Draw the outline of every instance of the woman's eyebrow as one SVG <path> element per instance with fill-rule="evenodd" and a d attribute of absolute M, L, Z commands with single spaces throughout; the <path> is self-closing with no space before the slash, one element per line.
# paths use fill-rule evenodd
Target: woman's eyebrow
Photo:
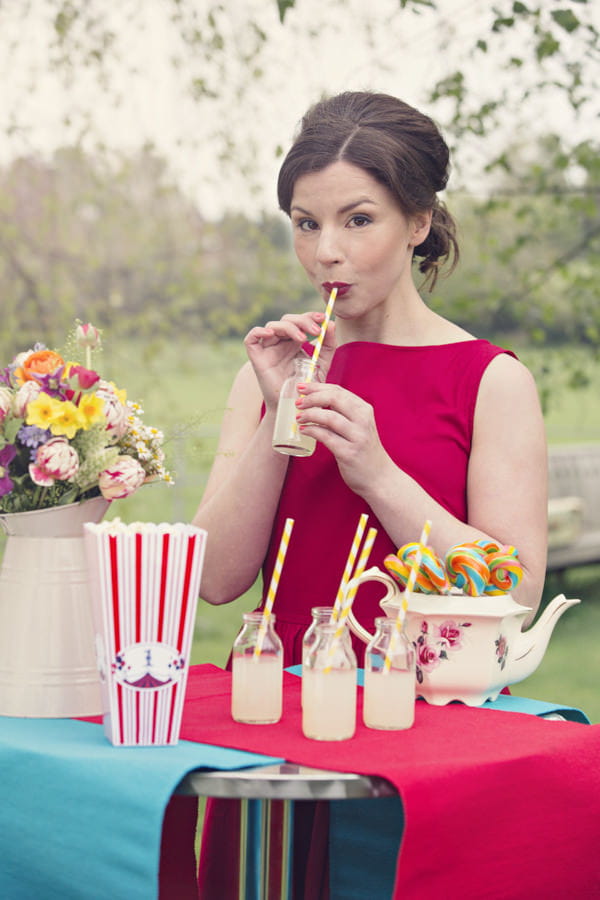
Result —
<path fill-rule="evenodd" d="M 362 197 L 349 203 L 338 209 L 338 214 L 344 214 L 359 206 L 366 205 L 364 204 L 376 205 L 376 202 L 368 197 Z M 310 211 L 296 204 L 290 208 L 290 212 L 298 212 L 305 215 L 313 215 Z"/>

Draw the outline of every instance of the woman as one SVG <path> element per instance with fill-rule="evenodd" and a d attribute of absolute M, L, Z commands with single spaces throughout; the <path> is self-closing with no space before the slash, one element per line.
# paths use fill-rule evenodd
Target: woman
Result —
<path fill-rule="evenodd" d="M 319 361 L 325 381 L 308 383 L 298 404 L 298 428 L 318 441 L 313 457 L 291 459 L 272 450 L 271 442 L 279 390 L 306 341 L 319 333 L 323 311 L 294 314 L 252 329 L 244 339 L 249 359 L 232 386 L 217 455 L 194 522 L 209 532 L 201 590 L 202 598 L 213 604 L 227 603 L 251 587 L 262 567 L 263 584 L 268 587 L 285 519 L 291 515 L 295 522 L 275 602 L 277 630 L 285 646 L 285 665 L 301 662 L 301 638 L 309 623 L 311 606 L 333 603 L 360 514 L 366 512 L 378 533 L 369 564 L 381 565 L 386 554 L 419 537 L 425 519 L 432 520 L 430 544 L 442 557 L 451 545 L 486 538 L 517 547 L 525 575 L 514 596 L 535 614 L 543 587 L 546 547 L 546 450 L 543 421 L 531 373 L 510 353 L 481 340 L 429 309 L 415 284 L 416 260 L 425 285 L 434 286 L 441 266 L 458 258 L 455 224 L 437 195 L 447 184 L 449 152 L 433 120 L 393 96 L 358 91 L 323 100 L 308 111 L 279 173 L 278 203 L 291 219 L 296 254 L 323 303 L 336 286 L 335 323 L 328 326 Z M 357 617 L 370 629 L 379 610 L 380 584 L 362 586 L 353 605 Z M 217 843 L 202 856 L 205 861 L 216 853 Z M 309 886 L 305 896 L 318 896 Z"/>
<path fill-rule="evenodd" d="M 479 339 L 432 311 L 421 298 L 414 281 L 414 260 L 432 288 L 442 264 L 458 254 L 454 222 L 436 195 L 447 185 L 448 149 L 432 120 L 419 112 L 387 94 L 347 93 L 319 103 L 305 115 L 300 132 L 281 169 L 278 186 L 280 207 L 291 217 L 296 254 L 323 302 L 336 285 L 335 325 L 330 323 L 319 359 L 326 383 L 308 383 L 298 409 L 298 428 L 319 442 L 311 458 L 288 458 L 270 449 L 279 390 L 305 340 L 317 336 L 324 313 L 291 314 L 250 331 L 245 340 L 249 361 L 237 376 L 229 398 L 218 453 L 194 522 L 210 532 L 202 583 L 202 597 L 210 603 L 228 603 L 250 587 L 262 566 L 264 583 L 268 585 L 285 517 L 294 516 L 295 524 L 275 604 L 279 632 L 286 647 L 286 664 L 299 661 L 299 639 L 310 618 L 310 606 L 334 599 L 360 513 L 366 512 L 379 533 L 370 561 L 375 564 L 406 542 L 417 540 L 426 518 L 433 522 L 430 543 L 441 556 L 454 544 L 488 537 L 517 547 L 525 573 L 515 597 L 536 612 L 545 575 L 546 493 L 546 451 L 543 422 L 534 381 L 527 369 L 510 354 Z M 365 587 L 358 593 L 355 610 L 370 627 L 378 605 Z"/>

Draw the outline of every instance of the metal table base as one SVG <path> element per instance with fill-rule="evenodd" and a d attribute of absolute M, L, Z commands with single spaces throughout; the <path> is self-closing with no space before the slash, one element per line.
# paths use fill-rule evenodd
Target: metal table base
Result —
<path fill-rule="evenodd" d="M 382 777 L 341 773 L 285 763 L 274 765 L 229 771 L 194 771 L 187 774 L 177 787 L 177 793 L 198 796 L 240 799 L 239 900 L 269 900 L 269 870 L 272 853 L 270 834 L 272 800 L 282 801 L 283 815 L 281 842 L 281 883 L 277 896 L 286 900 L 291 896 L 291 885 L 293 850 L 293 805 L 295 801 L 356 799 L 396 796 L 398 791 Z M 250 860 L 258 833 L 259 848 L 258 871 L 255 872 Z M 253 827 L 253 812 L 258 814 L 257 827 Z"/>

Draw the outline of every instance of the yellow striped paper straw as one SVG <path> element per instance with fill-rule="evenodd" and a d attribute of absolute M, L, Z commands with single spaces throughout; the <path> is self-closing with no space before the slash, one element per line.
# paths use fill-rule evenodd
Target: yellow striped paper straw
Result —
<path fill-rule="evenodd" d="M 285 522 L 283 531 L 266 599 L 262 617 L 259 627 L 253 658 L 256 663 L 259 659 L 264 639 L 266 632 L 281 574 L 294 522 L 294 518 L 287 518 Z"/>
<path fill-rule="evenodd" d="M 355 595 L 358 589 L 358 585 L 353 585 L 344 595 L 343 605 L 337 619 L 337 627 L 332 639 L 328 655 L 329 659 L 329 664 L 325 667 L 324 672 L 331 672 L 332 662 L 337 645 L 343 634 Z M 371 527 L 368 532 L 357 564 L 352 576 L 352 580 L 358 578 L 365 570 L 374 541 L 377 535 L 377 530 Z"/>
<path fill-rule="evenodd" d="M 384 661 L 384 671 L 389 672 L 391 668 L 391 662 L 398 638 L 402 630 L 406 614 L 409 604 L 409 600 L 412 593 L 418 572 L 422 557 L 422 550 L 427 544 L 431 528 L 431 520 L 426 520 L 423 528 L 418 546 L 414 556 L 406 586 L 402 596 L 402 602 L 397 614 L 395 622 L 396 626 L 389 644 Z"/>
<path fill-rule="evenodd" d="M 325 318 L 321 326 L 320 332 L 315 342 L 311 359 L 312 365 L 310 375 L 306 377 L 308 381 L 312 380 L 316 367 L 329 322 L 332 314 L 333 308 L 338 290 L 335 286 L 330 293 L 325 313 Z"/>
<path fill-rule="evenodd" d="M 334 603 L 331 618 L 332 625 L 336 622 L 341 611 L 344 599 L 346 586 L 350 579 L 364 531 L 368 520 L 368 515 L 364 512 L 360 517 L 351 547 L 347 559 L 346 564 Z"/>
<path fill-rule="evenodd" d="M 325 314 L 325 318 L 322 324 L 320 332 L 314 345 L 311 360 L 311 366 L 306 377 L 306 382 L 312 381 L 327 328 L 332 312 L 338 289 L 335 286 L 330 293 Z M 294 420 L 292 427 L 292 433 L 295 438 L 298 433 L 298 426 Z"/>

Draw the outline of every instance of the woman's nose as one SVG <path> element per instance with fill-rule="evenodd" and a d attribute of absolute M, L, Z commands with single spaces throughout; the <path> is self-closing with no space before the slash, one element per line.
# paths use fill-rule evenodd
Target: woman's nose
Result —
<path fill-rule="evenodd" d="M 324 265 L 340 262 L 343 257 L 343 253 L 339 236 L 335 230 L 322 228 L 320 232 L 317 250 L 317 261 Z"/>

